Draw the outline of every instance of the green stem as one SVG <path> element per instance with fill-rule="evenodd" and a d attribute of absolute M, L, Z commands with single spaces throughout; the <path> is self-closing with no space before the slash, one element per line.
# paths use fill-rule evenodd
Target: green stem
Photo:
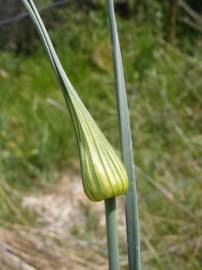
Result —
<path fill-rule="evenodd" d="M 105 200 L 105 204 L 106 222 L 107 236 L 108 254 L 109 270 L 118 270 L 120 269 L 119 262 L 119 257 L 118 238 L 117 226 L 116 217 L 116 199 L 114 198 L 110 198 L 112 199 Z"/>
<path fill-rule="evenodd" d="M 140 246 L 139 233 L 138 210 L 137 206 L 136 183 L 134 168 L 133 151 L 131 134 L 127 99 L 125 85 L 121 55 L 118 33 L 116 22 L 113 0 L 106 0 L 107 4 L 111 37 L 112 46 L 113 52 L 113 56 L 114 72 L 116 87 L 117 105 L 118 109 L 119 123 L 121 142 L 122 158 L 128 174 L 129 180 L 129 189 L 126 195 L 126 216 L 127 234 L 128 248 L 129 270 L 141 270 L 140 259 Z"/>

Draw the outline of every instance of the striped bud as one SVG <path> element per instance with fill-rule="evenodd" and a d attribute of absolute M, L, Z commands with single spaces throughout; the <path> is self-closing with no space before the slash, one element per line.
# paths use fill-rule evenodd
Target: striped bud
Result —
<path fill-rule="evenodd" d="M 79 149 L 82 175 L 82 180 L 85 192 L 89 199 L 93 201 L 100 201 L 123 194 L 127 191 L 128 187 L 128 179 L 127 175 L 126 170 L 120 158 L 119 154 L 110 144 L 97 125 L 92 117 L 87 110 L 74 90 L 69 93 L 69 103 L 71 102 L 68 107 L 72 108 L 71 112 L 75 127 Z"/>
<path fill-rule="evenodd" d="M 69 109 L 74 125 L 79 149 L 82 175 L 82 180 L 85 192 L 89 199 L 93 201 L 99 201 L 114 197 L 125 193 L 128 188 L 128 179 L 125 167 L 122 163 L 119 154 L 113 148 L 107 140 L 83 104 L 64 71 L 55 51 L 45 27 L 35 6 L 32 0 L 22 0 L 40 36 L 42 42 L 47 52 L 48 56 L 61 87 L 62 92 Z"/>

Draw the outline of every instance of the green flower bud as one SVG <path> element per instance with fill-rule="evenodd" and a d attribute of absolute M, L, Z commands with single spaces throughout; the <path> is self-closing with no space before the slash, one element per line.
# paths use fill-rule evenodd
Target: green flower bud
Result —
<path fill-rule="evenodd" d="M 128 188 L 128 179 L 126 170 L 121 161 L 119 154 L 113 148 L 107 140 L 83 104 L 64 71 L 58 58 L 45 27 L 35 6 L 32 0 L 22 0 L 29 13 L 32 20 L 36 27 L 41 38 L 41 40 L 47 52 L 48 56 L 61 87 L 65 99 L 73 121 L 75 129 L 79 150 L 82 176 L 82 180 L 85 192 L 89 199 L 93 201 L 99 201 L 114 197 L 125 193 Z"/>
<path fill-rule="evenodd" d="M 97 125 L 94 120 L 85 107 L 74 90 L 69 93 L 69 104 L 71 108 L 71 112 L 75 127 L 80 155 L 82 179 L 84 190 L 89 199 L 93 201 L 100 201 L 126 193 L 128 186 L 128 179 L 126 170 L 120 158 L 119 154 L 110 144 Z"/>

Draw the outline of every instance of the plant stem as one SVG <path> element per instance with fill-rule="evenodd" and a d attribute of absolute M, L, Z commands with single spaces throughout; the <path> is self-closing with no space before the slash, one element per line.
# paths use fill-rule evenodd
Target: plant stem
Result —
<path fill-rule="evenodd" d="M 126 195 L 126 207 L 125 205 L 126 213 L 127 237 L 128 244 L 128 248 L 129 270 L 141 270 L 140 259 L 140 248 L 139 233 L 138 210 L 137 205 L 136 184 L 134 168 L 133 152 L 130 125 L 128 108 L 123 69 L 118 33 L 116 22 L 113 0 L 106 0 L 107 4 L 111 37 L 112 46 L 113 52 L 113 58 L 114 72 L 116 87 L 117 104 L 118 110 L 119 121 L 120 137 L 122 154 L 122 158 L 128 174 L 129 180 L 129 189 Z"/>
<path fill-rule="evenodd" d="M 116 217 L 116 200 L 115 198 L 111 198 L 107 200 L 105 200 L 105 206 L 106 222 L 107 238 L 108 254 L 109 270 L 118 270 L 120 269 L 119 262 L 119 257 L 118 238 L 117 226 Z"/>

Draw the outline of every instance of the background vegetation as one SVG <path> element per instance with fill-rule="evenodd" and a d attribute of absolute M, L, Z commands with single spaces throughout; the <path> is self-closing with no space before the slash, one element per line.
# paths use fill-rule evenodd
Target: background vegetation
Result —
<path fill-rule="evenodd" d="M 134 144 L 141 225 L 142 247 L 142 256 L 144 269 L 200 270 L 202 263 L 202 233 L 201 229 L 202 211 L 201 153 L 202 139 L 202 112 L 201 108 L 202 80 L 202 4 L 198 1 L 156 1 L 122 1 L 117 3 L 118 23 L 124 63 Z M 56 269 L 49 258 L 54 255 L 47 253 L 47 241 L 44 236 L 40 238 L 41 248 L 35 244 L 40 242 L 32 230 L 47 231 L 48 220 L 38 218 L 42 214 L 35 208 L 25 206 L 24 198 L 49 194 L 63 198 L 69 202 L 69 207 L 75 207 L 68 198 L 77 196 L 76 188 L 67 189 L 65 194 L 57 189 L 61 185 L 68 186 L 79 173 L 78 157 L 72 125 L 66 111 L 54 76 L 35 32 L 18 1 L 0 1 L 0 37 L 1 41 L 0 66 L 0 222 L 0 249 L 3 253 L 0 263 L 2 269 Z M 111 142 L 117 147 L 119 142 L 110 45 L 104 1 L 78 1 L 74 3 L 62 3 L 46 1 L 36 1 L 43 7 L 42 14 L 66 71 L 84 102 Z M 84 261 L 73 260 L 71 269 L 94 269 L 95 265 L 105 270 L 105 242 L 95 240 L 104 239 L 104 228 L 102 224 L 102 212 L 96 210 L 85 201 L 81 201 L 71 220 L 66 214 L 64 231 L 71 227 L 70 234 L 54 241 L 55 248 L 64 245 L 64 250 L 56 250 L 61 254 L 67 254 L 68 248 L 64 243 L 68 238 L 71 244 L 70 250 L 77 251 L 78 239 L 83 241 L 95 253 L 86 255 Z M 5 245 L 9 245 L 12 254 L 22 259 L 27 268 L 22 263 L 10 266 L 11 257 L 5 258 Z M 125 270 L 125 258 L 126 250 L 123 231 L 121 226 L 122 265 Z M 36 253 L 29 252 L 30 258 L 23 255 L 23 248 L 31 245 L 36 248 Z M 57 263 L 57 269 L 70 269 L 68 264 L 59 257 Z M 80 186 L 80 180 L 76 178 L 75 182 Z M 7 237 L 8 229 L 13 233 Z M 92 261 L 93 265 L 87 265 L 88 261 Z M 10 6 L 6 10 L 6 2 Z M 5 20 L 13 18 L 9 23 Z M 123 221 L 120 216 L 121 225 Z"/>

